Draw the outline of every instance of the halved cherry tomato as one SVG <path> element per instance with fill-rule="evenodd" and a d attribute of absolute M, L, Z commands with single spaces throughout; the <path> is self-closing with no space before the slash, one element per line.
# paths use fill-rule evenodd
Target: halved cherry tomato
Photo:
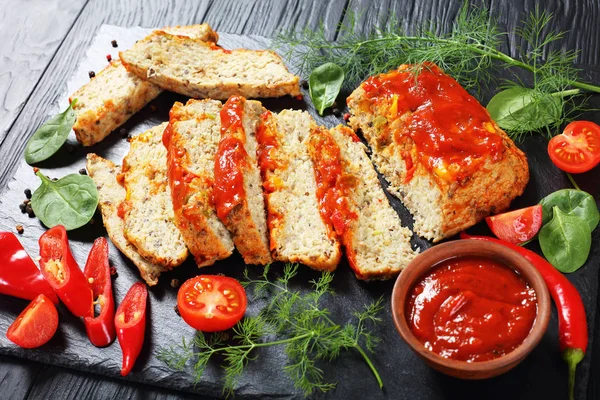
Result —
<path fill-rule="evenodd" d="M 213 332 L 226 330 L 234 326 L 243 316 L 246 310 L 247 302 L 245 290 L 237 280 L 225 276 L 201 275 L 190 279 L 183 283 L 178 292 L 178 310 L 184 321 L 195 329 L 206 332 Z"/>
<path fill-rule="evenodd" d="M 533 206 L 485 218 L 486 222 L 495 235 L 499 238 L 514 244 L 520 244 L 532 239 L 537 233 L 541 227 L 542 223 L 542 205 Z"/>
<path fill-rule="evenodd" d="M 43 294 L 39 294 L 16 319 L 9 328 L 6 335 L 9 340 L 21 347 L 26 348 L 35 348 L 41 346 L 49 341 L 54 335 L 58 326 L 58 314 L 55 306 L 50 299 Z"/>
<path fill-rule="evenodd" d="M 568 124 L 563 133 L 552 138 L 548 145 L 548 152 L 551 159 L 558 168 L 569 173 L 583 173 L 593 168 L 600 163 L 600 126 L 592 122 L 586 121 L 578 121 Z"/>

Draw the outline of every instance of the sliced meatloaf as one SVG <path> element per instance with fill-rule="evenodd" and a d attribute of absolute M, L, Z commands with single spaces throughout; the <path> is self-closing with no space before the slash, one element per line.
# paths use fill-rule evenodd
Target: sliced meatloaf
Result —
<path fill-rule="evenodd" d="M 314 165 L 321 215 L 332 223 L 344 246 L 349 263 L 358 278 L 363 280 L 388 279 L 397 275 L 415 256 L 410 243 L 411 233 L 406 227 L 402 227 L 399 217 L 390 205 L 380 184 L 376 173 L 365 151 L 365 147 L 350 128 L 339 126 L 331 130 L 321 127 L 314 127 L 307 143 Z"/>
<path fill-rule="evenodd" d="M 241 49 L 237 50 L 225 50 L 212 43 L 206 43 L 201 40 L 172 34 L 162 31 L 155 31 L 143 40 L 139 41 L 130 49 L 120 53 L 121 60 L 127 69 L 142 79 L 155 84 L 162 88 L 195 98 L 206 98 L 226 100 L 233 95 L 239 95 L 250 98 L 278 97 L 286 95 L 296 96 L 300 94 L 298 77 L 288 72 L 280 57 L 272 51 L 262 51 Z"/>
<path fill-rule="evenodd" d="M 86 84 L 79 89 L 70 97 L 70 101 L 77 99 L 76 104 L 73 106 L 77 119 L 73 127 L 77 140 L 85 146 L 90 146 L 101 141 L 162 92 L 161 88 L 130 73 L 123 66 L 120 60 L 114 60 Z M 218 36 L 207 23 L 197 25 L 169 27 L 162 28 L 158 31 L 192 37 L 198 40 L 217 42 Z"/>
<path fill-rule="evenodd" d="M 260 115 L 265 111 L 260 102 L 245 99 L 239 96 L 233 96 L 224 105 L 220 112 L 221 136 L 214 163 L 214 177 L 213 200 L 219 217 L 231 233 L 235 245 L 247 264 L 267 264 L 271 262 L 265 207 L 261 178 L 256 155 L 257 146 L 256 133 L 260 120 Z"/>
<path fill-rule="evenodd" d="M 257 137 L 259 145 L 258 154 L 266 197 L 271 250 L 274 259 L 280 261 L 298 262 L 318 270 L 333 271 L 337 266 L 341 257 L 340 243 L 331 225 L 325 222 L 320 215 L 315 176 L 312 162 L 306 143 L 311 130 L 316 125 L 308 113 L 299 111 L 284 110 L 278 116 L 267 111 L 263 114 Z"/>
<path fill-rule="evenodd" d="M 347 100 L 352 116 L 348 123 L 356 130 L 360 130 L 371 147 L 373 161 L 390 185 L 389 190 L 401 199 L 414 217 L 414 231 L 421 236 L 436 241 L 449 237 L 477 223 L 487 215 L 505 210 L 516 196 L 522 194 L 530 176 L 526 157 L 490 117 L 485 108 L 452 78 L 435 65 L 425 64 L 418 66 L 403 65 L 396 70 L 369 78 L 358 87 Z"/>
<path fill-rule="evenodd" d="M 99 205 L 102 216 L 103 223 L 112 242 L 123 254 L 133 262 L 139 270 L 142 278 L 148 285 L 152 286 L 157 284 L 159 275 L 167 269 L 165 267 L 151 262 L 142 257 L 137 250 L 124 236 L 124 224 L 122 219 L 118 214 L 119 205 L 125 200 L 126 193 L 124 188 L 118 183 L 117 176 L 122 170 L 112 162 L 101 157 L 93 153 L 87 154 L 87 169 L 89 176 L 95 181 L 98 191 L 99 201 Z"/>
<path fill-rule="evenodd" d="M 124 221 L 124 235 L 137 249 L 142 256 L 154 263 L 169 269 L 179 265 L 188 257 L 188 251 L 186 245 L 174 221 L 174 216 L 167 176 L 167 152 L 162 143 L 162 134 L 168 123 L 164 123 L 130 139 L 130 149 L 123 161 L 122 172 L 120 177 L 126 190 L 126 198 L 122 205 L 122 214 Z"/>
<path fill-rule="evenodd" d="M 213 100 L 198 101 L 191 99 L 184 105 L 176 101 L 170 112 L 169 124 L 163 135 L 163 143 L 167 149 L 168 177 L 176 223 L 190 251 L 194 256 L 198 267 L 212 265 L 216 261 L 230 256 L 234 247 L 230 234 L 217 215 L 213 202 L 214 162 L 220 138 L 220 121 L 219 116 L 222 106 L 221 102 Z"/>

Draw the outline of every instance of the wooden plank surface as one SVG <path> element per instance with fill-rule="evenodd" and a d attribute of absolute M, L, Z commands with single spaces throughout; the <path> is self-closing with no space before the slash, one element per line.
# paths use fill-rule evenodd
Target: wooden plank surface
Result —
<path fill-rule="evenodd" d="M 4 0 L 0 6 L 0 39 L 0 109 L 0 144 L 4 138 L 47 67 L 59 46 L 79 15 L 88 0 L 76 0 L 64 2 L 41 0 Z"/>
<path fill-rule="evenodd" d="M 0 3 L 0 18 L 11 23 L 0 26 L 2 36 L 0 66 L 0 158 L 0 188 L 4 188 L 13 171 L 27 139 L 46 118 L 57 111 L 56 102 L 64 93 L 66 83 L 99 27 L 105 23 L 126 26 L 158 26 L 209 21 L 217 31 L 271 36 L 280 29 L 316 27 L 322 18 L 325 22 L 327 36 L 335 38 L 337 23 L 342 20 L 346 8 L 360 13 L 359 28 L 368 30 L 389 18 L 390 10 L 394 10 L 408 31 L 421 22 L 436 20 L 440 29 L 448 30 L 462 1 L 387 0 L 375 2 L 364 0 L 309 1 L 211 0 L 188 1 L 184 0 L 75 0 L 66 2 L 55 0 L 35 0 L 20 2 L 11 0 Z M 30 399 L 54 398 L 147 399 L 170 399 L 189 398 L 182 395 L 129 383 L 113 381 L 54 367 L 50 367 L 2 356 L 0 360 L 0 385 L 3 391 L 1 398 Z M 531 0 L 504 1 L 486 2 L 493 6 L 502 30 L 512 33 L 522 17 L 538 3 L 545 9 L 554 11 L 557 26 L 571 28 L 563 47 L 582 50 L 577 62 L 598 66 L 600 62 L 600 31 L 597 27 L 600 9 L 596 0 L 549 0 L 543 3 Z M 516 53 L 518 46 L 514 34 L 507 36 L 506 47 Z M 589 399 L 597 398 L 598 387 L 592 378 L 588 394 Z M 600 350 L 597 345 L 591 352 L 598 372 Z M 596 331 L 600 324 L 596 319 Z"/>

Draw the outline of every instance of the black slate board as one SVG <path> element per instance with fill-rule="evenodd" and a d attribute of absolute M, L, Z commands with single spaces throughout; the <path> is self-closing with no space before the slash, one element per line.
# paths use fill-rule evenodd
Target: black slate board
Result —
<path fill-rule="evenodd" d="M 324 365 L 326 378 L 340 382 L 335 390 L 321 397 L 330 398 L 455 398 L 564 398 L 567 390 L 566 369 L 558 351 L 556 316 L 552 317 L 547 333 L 541 343 L 525 361 L 512 371 L 500 377 L 484 381 L 468 382 L 447 377 L 427 368 L 397 335 L 389 311 L 389 296 L 394 282 L 365 283 L 355 280 L 346 263 L 342 262 L 332 284 L 337 296 L 328 298 L 325 303 L 339 324 L 349 320 L 353 311 L 384 294 L 386 302 L 383 324 L 375 330 L 383 341 L 372 360 L 381 373 L 385 386 L 383 391 L 379 390 L 374 379 L 358 354 L 349 351 L 331 365 Z M 154 354 L 159 347 L 181 342 L 182 335 L 190 339 L 194 332 L 174 312 L 176 292 L 169 284 L 172 278 L 183 280 L 199 273 L 193 262 L 189 261 L 174 271 L 163 276 L 158 285 L 150 289 L 150 309 L 146 341 L 141 355 L 133 371 L 126 379 L 153 385 L 217 397 L 221 395 L 220 370 L 210 367 L 200 384 L 194 385 L 189 371 L 175 373 L 155 358 Z M 82 324 L 61 306 L 59 331 L 47 345 L 35 350 L 21 350 L 0 334 L 0 353 L 113 377 L 120 378 L 121 353 L 117 342 L 104 349 L 96 348 L 87 341 Z M 280 348 L 257 351 L 259 359 L 251 364 L 240 381 L 235 395 L 239 398 L 302 398 L 283 372 L 285 357 Z M 20 238 L 28 252 L 35 257 L 38 253 L 37 239 L 45 230 L 37 219 L 30 219 L 19 211 L 18 205 L 24 198 L 23 189 L 37 187 L 38 181 L 29 166 L 22 163 L 0 198 L 0 230 L 15 231 L 15 224 L 23 224 L 25 232 Z M 88 71 L 102 69 L 106 62 L 106 53 L 117 58 L 117 50 L 126 48 L 147 33 L 148 29 L 119 27 L 103 25 L 67 87 L 56 110 L 67 107 L 67 96 L 88 80 Z M 546 194 L 568 185 L 564 175 L 551 165 L 545 151 L 546 142 L 541 137 L 530 137 L 521 146 L 530 157 L 531 181 L 525 193 L 512 204 L 516 208 L 533 204 Z M 85 155 L 89 150 L 119 163 L 127 151 L 128 143 L 116 132 L 102 143 L 90 149 L 82 149 L 71 137 L 70 145 L 42 166 L 43 172 L 53 178 L 77 171 L 85 165 Z M 594 233 L 592 253 L 585 267 L 569 277 L 581 292 L 588 314 L 591 350 L 598 292 L 597 266 L 600 260 L 600 234 Z M 164 93 L 124 125 L 126 132 L 133 135 L 168 119 L 168 111 L 174 101 L 186 101 L 184 97 L 170 93 Z M 69 233 L 75 258 L 83 265 L 95 237 L 106 234 L 99 217 L 95 223 Z M 117 267 L 119 274 L 114 283 L 115 298 L 118 304 L 132 283 L 139 279 L 137 269 L 111 246 L 111 263 Z M 287 98 L 265 100 L 263 105 L 274 111 L 289 108 L 307 109 L 322 125 L 333 126 L 343 121 L 330 114 L 322 119 L 307 102 Z M 0 332 L 5 331 L 28 302 L 0 295 Z M 226 48 L 267 48 L 270 40 L 262 37 L 221 34 L 220 44 Z M 240 279 L 244 264 L 238 254 L 212 267 L 203 269 L 202 273 L 223 273 Z M 590 358 L 589 354 L 578 369 L 577 398 L 585 398 L 590 372 Z M 593 172 L 582 177 L 583 187 L 598 197 L 597 174 Z M 295 282 L 298 287 L 308 289 L 308 281 L 317 275 L 305 268 Z M 411 218 L 397 199 L 389 198 L 405 224 L 411 226 Z M 413 245 L 424 249 L 431 245 L 426 241 L 413 236 Z M 260 303 L 251 303 L 248 312 L 255 313 Z M 119 40 L 119 49 L 111 48 L 111 39 Z M 596 71 L 588 71 L 588 79 L 598 78 Z M 481 223 L 473 232 L 486 232 Z"/>

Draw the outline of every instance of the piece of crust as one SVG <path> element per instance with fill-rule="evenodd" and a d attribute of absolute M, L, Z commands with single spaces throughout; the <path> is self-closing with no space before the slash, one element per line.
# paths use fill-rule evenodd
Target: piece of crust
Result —
<path fill-rule="evenodd" d="M 212 199 L 214 176 L 214 159 L 220 138 L 220 127 L 219 114 L 222 106 L 219 101 L 211 100 L 198 101 L 191 99 L 184 105 L 176 101 L 170 112 L 169 124 L 163 136 L 163 142 L 168 152 L 168 177 L 176 223 L 190 251 L 199 267 L 211 265 L 216 261 L 230 256 L 234 249 L 233 242 L 228 231 L 217 215 Z"/>
<path fill-rule="evenodd" d="M 220 113 L 221 129 L 221 137 L 215 159 L 213 198 L 218 216 L 231 233 L 235 246 L 242 256 L 246 264 L 256 264 L 265 265 L 272 262 L 270 252 L 262 183 L 258 166 L 256 152 L 257 146 L 256 133 L 260 120 L 260 115 L 265 111 L 260 102 L 245 99 L 239 96 L 233 96 L 225 103 Z"/>
<path fill-rule="evenodd" d="M 159 275 L 166 270 L 163 266 L 152 263 L 141 256 L 136 249 L 125 237 L 123 233 L 124 229 L 124 224 L 122 219 L 118 215 L 118 208 L 121 202 L 125 200 L 125 190 L 117 181 L 117 176 L 120 172 L 120 168 L 112 162 L 101 157 L 93 153 L 87 154 L 87 170 L 89 175 L 95 182 L 98 190 L 100 211 L 102 215 L 103 223 L 112 242 L 127 258 L 129 258 L 138 269 L 142 277 L 150 287 L 157 284 Z"/>
<path fill-rule="evenodd" d="M 411 234 L 410 230 L 402 226 L 398 215 L 391 207 L 381 186 L 374 168 L 365 151 L 365 147 L 351 129 L 342 125 L 330 130 L 323 127 L 314 127 L 307 143 L 314 164 L 321 210 L 325 218 L 330 219 L 344 246 L 349 263 L 358 278 L 364 280 L 380 280 L 393 278 L 417 255 L 411 248 L 410 240 Z"/>
<path fill-rule="evenodd" d="M 272 51 L 250 50 L 245 49 L 225 50 L 211 43 L 188 37 L 170 34 L 162 31 L 156 31 L 137 43 L 131 49 L 119 53 L 121 60 L 127 69 L 142 79 L 149 81 L 165 89 L 196 98 L 207 98 L 225 100 L 234 95 L 239 95 L 250 98 L 280 97 L 285 95 L 300 96 L 299 77 L 289 73 L 279 56 Z"/>
<path fill-rule="evenodd" d="M 86 84 L 71 95 L 69 100 L 78 99 L 73 108 L 77 118 L 73 127 L 77 140 L 85 146 L 91 146 L 101 141 L 162 92 L 161 88 L 130 73 L 125 69 L 120 60 L 114 60 Z M 218 36 L 208 24 L 197 24 L 199 25 L 167 27 L 157 30 L 157 32 L 177 34 L 192 37 L 198 40 L 213 42 L 218 41 Z"/>
<path fill-rule="evenodd" d="M 322 219 L 319 210 L 313 166 L 306 144 L 310 131 L 315 123 L 308 113 L 299 111 L 285 110 L 277 115 L 265 112 L 257 137 L 259 144 L 259 163 L 263 180 L 267 205 L 271 252 L 275 260 L 287 262 L 299 262 L 317 270 L 332 271 L 336 269 L 341 257 L 340 243 L 332 227 Z"/>
<path fill-rule="evenodd" d="M 131 138 L 130 143 L 130 149 L 123 161 L 122 172 L 120 176 L 126 191 L 126 198 L 122 205 L 122 213 L 124 221 L 124 235 L 137 249 L 140 254 L 145 258 L 168 269 L 175 267 L 184 262 L 188 255 L 188 251 L 182 236 L 174 222 L 174 216 L 167 176 L 167 152 L 162 143 L 162 134 L 168 123 L 164 123 Z"/>

